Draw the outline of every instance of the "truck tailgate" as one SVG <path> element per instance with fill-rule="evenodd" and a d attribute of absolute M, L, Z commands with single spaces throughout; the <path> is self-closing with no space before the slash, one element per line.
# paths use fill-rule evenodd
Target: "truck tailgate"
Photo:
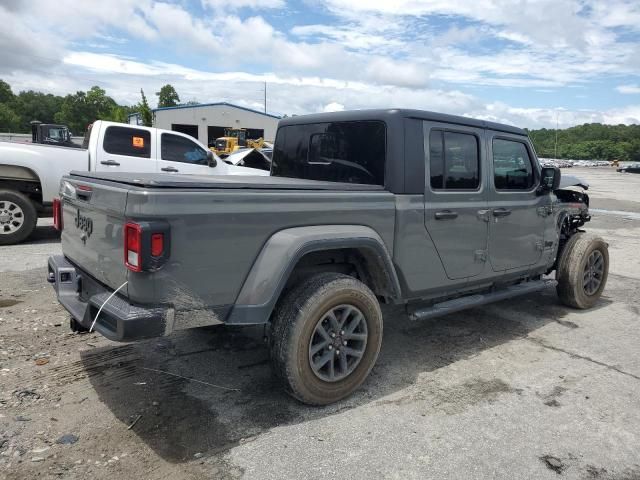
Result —
<path fill-rule="evenodd" d="M 115 290 L 127 280 L 127 270 L 124 264 L 123 237 L 123 229 L 128 190 L 126 186 L 100 184 L 68 178 L 64 180 L 63 194 L 63 212 L 62 247 L 66 257 L 95 279 Z"/>

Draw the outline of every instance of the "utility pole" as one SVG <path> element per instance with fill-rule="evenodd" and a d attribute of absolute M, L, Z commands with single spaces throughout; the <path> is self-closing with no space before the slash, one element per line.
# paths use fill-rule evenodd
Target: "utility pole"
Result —
<path fill-rule="evenodd" d="M 559 114 L 558 110 L 557 112 L 556 110 L 556 121 L 555 140 L 555 149 L 554 158 L 556 159 L 558 158 L 557 154 L 558 138 L 559 115 Z"/>
<path fill-rule="evenodd" d="M 267 83 L 265 80 L 264 85 L 264 112 L 266 115 L 267 111 Z"/>

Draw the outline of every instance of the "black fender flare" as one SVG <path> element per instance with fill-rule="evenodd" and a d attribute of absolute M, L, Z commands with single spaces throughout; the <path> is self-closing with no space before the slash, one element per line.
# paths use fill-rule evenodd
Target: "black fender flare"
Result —
<path fill-rule="evenodd" d="M 318 226 L 297 227 L 278 231 L 266 242 L 248 274 L 238 295 L 235 303 L 225 323 L 232 324 L 253 325 L 266 323 L 291 273 L 300 259 L 310 252 L 348 248 L 362 250 L 374 255 L 377 263 L 383 270 L 389 290 L 389 296 L 394 299 L 401 298 L 401 287 L 390 255 L 381 237 L 372 228 L 359 225 L 324 225 Z"/>

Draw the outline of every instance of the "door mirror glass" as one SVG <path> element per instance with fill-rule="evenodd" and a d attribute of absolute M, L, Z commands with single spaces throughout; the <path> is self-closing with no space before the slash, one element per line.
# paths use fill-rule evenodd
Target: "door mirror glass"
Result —
<path fill-rule="evenodd" d="M 540 184 L 538 190 L 541 193 L 548 193 L 558 189 L 560 183 L 561 173 L 559 168 L 554 166 L 546 166 L 542 167 Z"/>
<path fill-rule="evenodd" d="M 207 162 L 209 167 L 216 167 L 217 165 L 217 161 L 212 151 L 208 149 L 207 154 Z"/>

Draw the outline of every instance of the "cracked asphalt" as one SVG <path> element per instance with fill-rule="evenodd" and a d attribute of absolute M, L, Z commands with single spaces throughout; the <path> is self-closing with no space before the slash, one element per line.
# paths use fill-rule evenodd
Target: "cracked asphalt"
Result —
<path fill-rule="evenodd" d="M 309 408 L 282 394 L 271 374 L 261 332 L 213 328 L 181 332 L 173 336 L 132 344 L 116 344 L 96 335 L 69 334 L 66 316 L 45 280 L 45 257 L 60 250 L 57 237 L 46 220 L 31 243 L 2 248 L 0 284 L 0 478 L 117 478 L 166 479 L 236 478 L 259 479 L 460 479 L 477 478 L 640 480 L 640 195 L 640 175 L 624 175 L 608 169 L 573 169 L 562 172 L 587 178 L 595 217 L 585 228 L 604 237 L 610 244 L 611 272 L 602 300 L 590 311 L 576 311 L 560 305 L 553 289 L 429 321 L 411 323 L 400 309 L 385 309 L 385 335 L 379 362 L 360 392 L 345 401 L 325 408 Z"/>

